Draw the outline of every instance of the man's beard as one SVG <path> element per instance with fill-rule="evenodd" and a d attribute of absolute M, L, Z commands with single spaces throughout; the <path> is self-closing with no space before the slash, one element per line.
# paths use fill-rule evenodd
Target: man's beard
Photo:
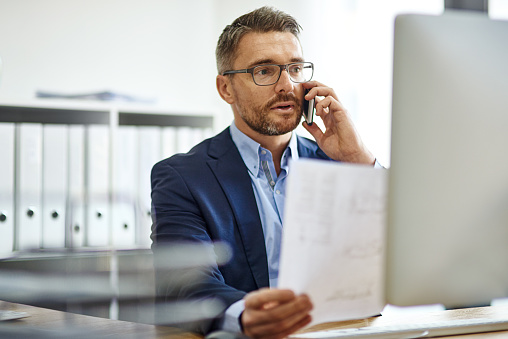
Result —
<path fill-rule="evenodd" d="M 246 107 L 242 105 L 240 107 L 242 118 L 251 129 L 261 134 L 271 136 L 282 135 L 292 131 L 297 127 L 301 120 L 302 116 L 302 106 L 300 100 L 297 99 L 294 94 L 290 93 L 291 94 L 280 94 L 266 104 L 259 108 Z M 294 110 L 295 114 L 281 122 L 271 118 L 270 108 L 278 102 L 284 102 L 286 101 L 291 101 L 295 103 Z"/>

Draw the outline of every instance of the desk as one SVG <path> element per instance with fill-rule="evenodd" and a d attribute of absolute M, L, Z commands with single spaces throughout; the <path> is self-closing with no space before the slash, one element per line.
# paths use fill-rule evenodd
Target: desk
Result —
<path fill-rule="evenodd" d="M 457 319 L 485 318 L 500 319 L 508 319 L 508 306 L 491 306 L 487 307 L 483 307 L 459 309 L 415 314 L 389 314 L 382 316 L 358 320 L 335 322 L 323 324 L 319 324 L 297 333 L 304 333 L 322 330 L 328 330 L 346 328 L 353 328 L 369 326 L 373 327 L 404 324 L 408 324 L 450 320 Z M 452 336 L 445 337 L 447 338 L 462 338 L 473 339 L 482 338 L 495 339 L 508 338 L 508 331 L 504 331 Z"/>
<path fill-rule="evenodd" d="M 93 329 L 100 335 L 114 338 L 173 339 L 173 338 L 194 339 L 203 338 L 199 335 L 185 332 L 178 329 L 164 326 L 158 326 L 113 320 L 58 311 L 42 308 L 0 301 L 0 309 L 28 312 L 30 316 L 26 318 L 8 322 L 11 326 L 29 326 L 56 331 L 71 327 L 75 329 Z M 508 315 L 508 306 L 495 306 L 442 311 L 422 314 L 409 314 L 405 315 L 395 314 L 358 320 L 335 322 L 317 325 L 298 332 L 303 333 L 324 330 L 370 326 L 382 326 L 399 324 L 450 320 L 455 319 L 466 319 L 475 317 L 499 319 L 506 319 Z M 446 338 L 469 339 L 481 338 L 494 339 L 508 338 L 508 331 L 452 336 Z M 90 334 L 90 338 L 95 337 Z"/>
<path fill-rule="evenodd" d="M 104 337 L 111 338 L 130 338 L 157 339 L 179 338 L 188 339 L 196 339 L 201 338 L 201 336 L 170 327 L 144 324 L 122 321 L 76 314 L 37 307 L 13 303 L 0 301 L 0 309 L 24 312 L 28 313 L 29 317 L 6 322 L 0 322 L 0 326 L 8 326 L 11 328 L 31 328 L 55 332 L 68 330 L 77 331 L 82 330 L 82 335 L 77 338 L 100 338 Z M 50 337 L 51 333 L 46 334 Z"/>

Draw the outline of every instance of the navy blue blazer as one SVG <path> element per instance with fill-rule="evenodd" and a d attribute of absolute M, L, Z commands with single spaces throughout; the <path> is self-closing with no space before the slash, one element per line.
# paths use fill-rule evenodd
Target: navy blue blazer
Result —
<path fill-rule="evenodd" d="M 243 298 L 246 293 L 269 286 L 267 259 L 264 237 L 260 218 L 248 171 L 235 144 L 232 140 L 229 127 L 221 133 L 200 143 L 185 154 L 177 154 L 154 165 L 151 175 L 152 193 L 152 248 L 156 262 L 166 260 L 157 256 L 158 250 L 164 246 L 181 242 L 196 242 L 208 245 L 212 242 L 221 241 L 227 243 L 231 250 L 231 261 L 221 266 L 215 265 L 194 274 L 191 282 L 180 286 L 171 283 L 171 271 L 156 270 L 156 281 L 159 294 L 167 300 L 200 300 L 211 298 L 220 300 L 224 310 L 235 302 Z M 298 136 L 298 152 L 300 157 L 323 159 L 330 160 L 314 141 Z M 215 322 L 201 323 L 194 330 L 203 333 L 216 329 L 218 318 Z"/>

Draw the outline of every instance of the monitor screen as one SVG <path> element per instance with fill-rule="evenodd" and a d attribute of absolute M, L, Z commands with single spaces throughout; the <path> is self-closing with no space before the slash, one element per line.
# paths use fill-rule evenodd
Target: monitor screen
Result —
<path fill-rule="evenodd" d="M 485 14 L 447 11 L 441 16 L 407 15 L 398 16 L 395 24 L 391 158 L 389 181 L 386 288 L 388 303 L 402 306 L 440 303 L 448 307 L 466 307 L 490 304 L 491 299 L 508 296 L 508 22 L 489 20 Z"/>

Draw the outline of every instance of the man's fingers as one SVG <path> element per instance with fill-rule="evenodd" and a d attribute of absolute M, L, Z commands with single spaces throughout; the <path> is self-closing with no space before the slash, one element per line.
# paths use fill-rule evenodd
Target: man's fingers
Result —
<path fill-rule="evenodd" d="M 307 295 L 302 295 L 289 302 L 277 306 L 267 310 L 249 309 L 246 308 L 242 316 L 242 322 L 246 334 L 253 337 L 264 336 L 267 334 L 283 334 L 282 337 L 302 327 L 301 323 L 309 317 L 309 313 L 312 308 L 312 304 Z"/>
<path fill-rule="evenodd" d="M 339 101 L 339 100 L 335 92 L 332 88 L 328 87 L 323 84 L 316 81 L 312 81 L 303 84 L 305 89 L 306 88 L 310 90 L 309 91 L 305 97 L 306 100 L 309 100 L 318 96 L 325 97 L 332 96 L 335 100 Z"/>
<path fill-rule="evenodd" d="M 313 307 L 308 296 L 302 295 L 297 297 L 293 300 L 284 304 L 280 304 L 275 307 L 271 309 L 266 310 L 263 315 L 265 322 L 283 322 L 298 314 L 307 314 Z"/>
<path fill-rule="evenodd" d="M 323 116 L 330 112 L 346 112 L 345 108 L 344 108 L 340 102 L 329 96 L 325 98 L 316 103 L 316 115 L 321 116 Z"/>
<path fill-rule="evenodd" d="M 310 323 L 312 319 L 310 315 L 306 315 L 306 316 L 296 323 L 291 327 L 279 333 L 277 338 L 285 338 L 289 335 L 301 329 Z"/>
<path fill-rule="evenodd" d="M 307 295 L 301 295 L 286 303 L 281 303 L 269 308 L 253 309 L 248 308 L 247 303 L 246 305 L 243 317 L 243 326 L 251 326 L 281 322 L 299 313 L 306 314 L 313 308 L 312 304 Z M 271 301 L 266 304 L 272 303 Z"/>
<path fill-rule="evenodd" d="M 274 289 L 262 289 L 248 294 L 245 299 L 245 308 L 261 309 L 265 304 L 274 302 L 277 303 L 284 303 L 289 301 L 295 298 L 294 292 L 290 290 Z"/>
<path fill-rule="evenodd" d="M 303 127 L 313 136 L 317 143 L 318 142 L 319 144 L 321 137 L 322 139 L 323 132 L 320 128 L 316 123 L 314 123 L 311 125 L 307 124 L 304 120 L 303 125 Z"/>

